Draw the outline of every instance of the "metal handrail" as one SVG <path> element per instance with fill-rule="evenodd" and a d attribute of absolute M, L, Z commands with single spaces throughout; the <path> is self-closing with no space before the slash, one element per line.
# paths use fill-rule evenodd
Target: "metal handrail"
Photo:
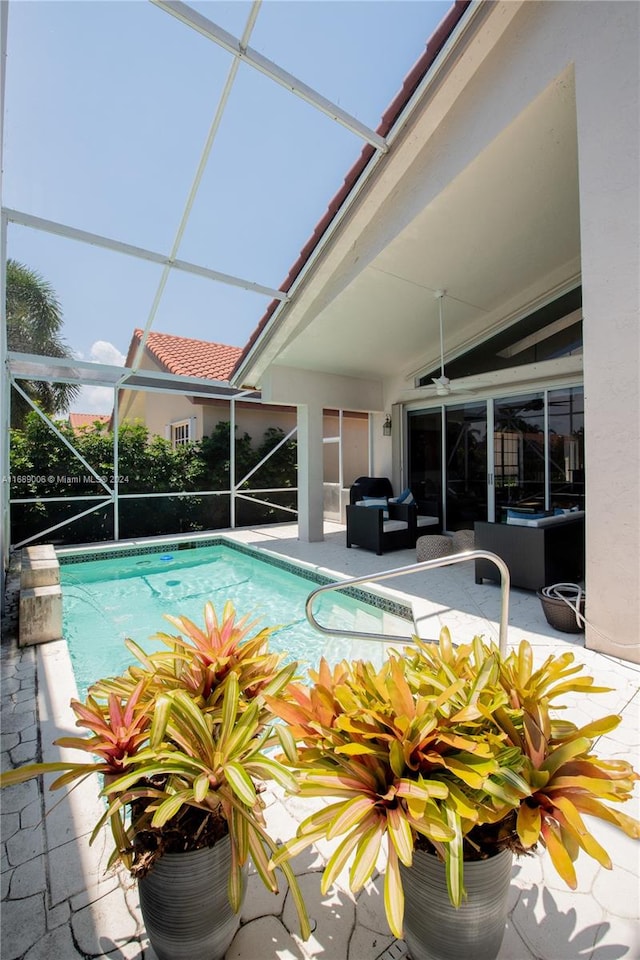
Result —
<path fill-rule="evenodd" d="M 501 654 L 506 654 L 509 607 L 510 576 L 508 567 L 502 558 L 491 552 L 480 550 L 471 550 L 388 570 L 380 573 L 375 573 L 322 585 L 309 594 L 305 607 L 306 617 L 310 624 L 325 635 L 337 637 L 349 636 L 386 642 L 408 642 L 411 638 L 393 635 L 370 633 L 362 631 L 342 631 L 323 626 L 317 620 L 311 610 L 316 597 L 323 593 L 333 590 L 339 590 L 368 582 L 374 582 L 421 571 L 475 559 L 487 559 L 497 566 L 501 576 L 501 608 L 499 638 L 499 649 Z"/>

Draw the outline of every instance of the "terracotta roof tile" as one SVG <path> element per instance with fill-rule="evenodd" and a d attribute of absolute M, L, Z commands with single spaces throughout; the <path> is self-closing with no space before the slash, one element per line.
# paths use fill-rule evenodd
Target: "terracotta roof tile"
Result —
<path fill-rule="evenodd" d="M 166 371 L 181 376 L 190 376 L 223 381 L 228 381 L 231 373 L 242 352 L 242 348 L 206 341 L 151 331 L 146 342 L 146 348 L 153 357 Z M 142 337 L 143 331 L 135 328 L 126 363 L 129 365 Z"/>
<path fill-rule="evenodd" d="M 69 425 L 74 431 L 86 428 L 92 428 L 96 421 L 107 424 L 110 423 L 111 415 L 107 414 L 81 413 L 69 413 L 68 417 Z"/>

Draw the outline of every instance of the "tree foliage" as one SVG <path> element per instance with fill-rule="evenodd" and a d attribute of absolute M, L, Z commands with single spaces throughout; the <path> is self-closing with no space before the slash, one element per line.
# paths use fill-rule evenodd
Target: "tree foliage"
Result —
<path fill-rule="evenodd" d="M 28 353 L 58 358 L 74 357 L 62 335 L 63 318 L 60 303 L 51 285 L 37 272 L 12 259 L 8 259 L 6 271 L 6 296 L 7 344 L 10 351 Z M 23 381 L 21 385 L 25 392 L 40 405 L 47 414 L 52 415 L 66 411 L 72 400 L 79 394 L 79 387 L 75 385 L 37 381 Z M 21 427 L 30 408 L 23 397 L 14 390 L 12 394 L 12 426 Z"/>
<path fill-rule="evenodd" d="M 144 424 L 125 422 L 118 431 L 120 538 L 221 528 L 230 526 L 230 498 L 228 493 L 230 481 L 230 423 L 219 422 L 211 435 L 198 442 L 172 448 L 168 440 L 150 433 Z M 67 498 L 107 496 L 114 483 L 113 434 L 102 423 L 76 434 L 66 422 L 55 422 L 60 434 L 79 451 L 84 461 L 79 460 L 64 442 L 33 411 L 26 416 L 23 428 L 11 430 L 11 498 L 16 499 L 38 498 L 38 502 L 12 505 L 12 543 L 19 542 L 95 505 L 95 500 L 69 502 Z M 274 505 L 296 506 L 296 443 L 289 441 L 248 480 L 248 487 L 277 487 L 291 489 L 291 493 L 263 493 L 256 495 L 274 506 L 242 501 L 235 520 L 240 525 L 281 521 L 286 515 Z M 113 508 L 109 500 L 102 508 L 59 529 L 53 536 L 61 542 L 72 543 L 106 540 L 114 538 Z M 277 428 L 269 428 L 255 450 L 247 433 L 235 437 L 236 478 L 241 478 L 283 439 L 284 433 Z M 167 494 L 144 499 L 134 496 L 142 493 Z M 176 496 L 183 493 L 202 494 L 190 497 Z M 62 498 L 58 503 L 45 498 Z"/>

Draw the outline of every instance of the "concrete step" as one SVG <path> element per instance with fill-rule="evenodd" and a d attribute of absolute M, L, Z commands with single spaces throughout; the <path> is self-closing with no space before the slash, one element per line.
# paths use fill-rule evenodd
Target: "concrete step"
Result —
<path fill-rule="evenodd" d="M 48 544 L 27 547 L 22 550 L 21 565 L 21 589 L 27 589 L 59 584 L 60 580 L 59 563 L 53 546 Z"/>
<path fill-rule="evenodd" d="M 43 643 L 62 638 L 62 592 L 59 584 L 52 584 L 23 589 L 21 588 L 19 608 L 19 646 Z"/>

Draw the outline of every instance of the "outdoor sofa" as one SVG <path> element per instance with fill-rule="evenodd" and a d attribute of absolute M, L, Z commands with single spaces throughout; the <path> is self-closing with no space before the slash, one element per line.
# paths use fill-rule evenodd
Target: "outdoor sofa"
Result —
<path fill-rule="evenodd" d="M 573 583 L 581 581 L 584 576 L 585 532 L 585 511 L 573 511 L 555 515 L 535 517 L 524 513 L 521 518 L 513 517 L 504 523 L 475 522 L 475 549 L 494 552 L 505 561 L 510 571 L 511 586 L 534 590 L 557 583 Z M 478 584 L 485 580 L 500 581 L 499 569 L 489 560 L 477 559 L 475 563 L 475 580 Z"/>

